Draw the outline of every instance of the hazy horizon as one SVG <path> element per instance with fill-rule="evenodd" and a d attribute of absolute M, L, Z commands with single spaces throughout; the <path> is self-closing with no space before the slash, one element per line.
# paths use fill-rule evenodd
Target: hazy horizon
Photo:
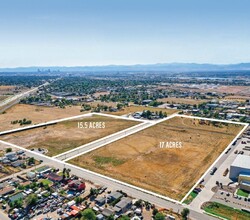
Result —
<path fill-rule="evenodd" d="M 111 64 L 101 65 L 103 64 L 97 65 L 74 65 L 70 66 L 62 65 L 51 65 L 37 66 L 33 65 L 27 66 L 21 66 L 5 67 L 1 67 L 0 65 L 0 69 L 6 69 L 25 68 L 44 68 L 55 67 L 53 68 L 60 67 L 70 68 L 77 67 L 99 67 L 118 66 L 137 66 L 143 65 L 141 66 L 152 65 L 193 65 L 191 64 L 198 65 L 209 65 L 222 66 L 233 65 L 250 64 L 250 60 L 249 62 L 230 63 L 202 63 L 190 62 L 186 63 L 182 62 L 173 62 L 169 63 L 165 62 L 161 63 L 141 63 L 123 64 Z"/>

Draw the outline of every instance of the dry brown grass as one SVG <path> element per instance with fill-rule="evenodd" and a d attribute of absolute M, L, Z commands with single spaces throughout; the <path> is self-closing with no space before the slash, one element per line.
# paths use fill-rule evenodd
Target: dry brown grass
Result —
<path fill-rule="evenodd" d="M 92 102 L 86 103 L 92 106 L 93 107 L 97 107 L 99 105 L 105 105 L 109 107 L 109 106 L 116 107 L 117 105 L 117 103 L 113 102 L 105 102 L 99 101 L 96 101 Z"/>
<path fill-rule="evenodd" d="M 8 98 L 9 97 L 5 95 L 3 96 L 0 95 L 0 101 L 2 101 Z"/>
<path fill-rule="evenodd" d="M 220 155 L 225 148 L 242 128 L 241 126 L 237 126 L 230 124 L 217 127 L 211 124 L 200 124 L 198 120 L 178 117 L 175 117 L 166 121 L 122 139 L 69 161 L 74 164 L 82 167 L 123 181 L 145 189 L 150 190 L 177 200 L 181 200 L 184 196 L 218 156 Z M 171 142 L 169 141 L 182 142 L 183 147 L 180 149 L 173 148 L 169 149 L 165 148 L 163 149 L 158 146 L 160 141 Z"/>
<path fill-rule="evenodd" d="M 46 107 L 30 105 L 18 104 L 7 110 L 5 114 L 0 114 L 0 125 L 1 123 L 0 131 L 3 131 L 16 128 L 19 128 L 20 126 L 19 124 L 13 125 L 12 126 L 11 121 L 17 120 L 21 120 L 25 118 L 32 121 L 32 124 L 35 124 L 49 121 L 73 116 L 83 114 L 87 112 L 81 113 L 80 110 L 80 106 L 77 106 L 67 107 L 64 109 L 56 107 Z"/>
<path fill-rule="evenodd" d="M 248 96 L 240 96 L 237 95 L 233 96 L 225 96 L 225 98 L 222 98 L 226 100 L 236 101 L 243 102 L 247 102 L 245 101 L 250 99 L 250 97 Z"/>
<path fill-rule="evenodd" d="M 218 92 L 226 93 L 230 93 L 240 95 L 245 95 L 249 97 L 250 95 L 250 90 L 249 86 L 219 86 L 219 88 L 215 90 Z"/>
<path fill-rule="evenodd" d="M 10 86 L 6 85 L 8 86 L 0 85 L 0 91 L 12 90 L 16 88 L 15 86 Z"/>
<path fill-rule="evenodd" d="M 46 127 L 37 128 L 30 130 L 24 131 L 2 136 L 0 136 L 0 139 L 11 143 L 16 144 L 29 149 L 36 148 L 47 148 L 49 156 L 53 156 L 62 153 L 80 146 L 98 139 L 132 126 L 138 124 L 138 122 L 112 118 L 108 117 L 98 116 L 93 116 L 91 117 L 85 117 L 80 119 L 61 122 L 55 125 L 51 125 Z M 101 129 L 87 128 L 78 128 L 78 122 L 105 122 L 105 128 Z"/>

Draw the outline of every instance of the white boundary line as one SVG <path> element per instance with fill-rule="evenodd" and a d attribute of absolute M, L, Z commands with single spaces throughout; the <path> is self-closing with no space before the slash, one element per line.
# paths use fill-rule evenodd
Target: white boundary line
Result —
<path fill-rule="evenodd" d="M 148 122 L 153 123 L 153 121 L 145 120 L 141 119 L 131 118 L 125 116 L 121 116 L 109 114 L 101 113 L 93 112 L 92 114 L 96 115 L 109 117 L 118 119 L 122 119 L 135 121 L 142 122 Z"/>
<path fill-rule="evenodd" d="M 194 185 L 190 190 L 183 198 L 181 201 L 174 200 L 182 204 L 184 201 L 193 190 L 196 186 L 208 173 L 212 168 L 214 166 L 230 147 L 245 130 L 248 126 L 249 125 L 248 123 L 244 123 L 231 121 L 223 120 L 208 118 L 192 116 L 182 115 L 176 114 L 172 114 L 172 115 L 168 117 L 157 121 L 151 125 L 147 127 L 145 127 L 139 130 L 128 135 L 127 136 L 131 135 L 140 131 L 148 128 L 154 125 L 158 124 L 162 122 L 170 119 L 174 117 L 178 117 L 194 119 L 210 121 L 214 121 L 218 122 L 231 124 L 244 125 L 244 126 L 241 130 L 231 142 L 223 151 L 213 163 Z M 97 149 L 106 145 L 112 142 L 116 141 L 118 141 L 116 140 L 114 140 L 101 145 L 97 147 L 93 148 L 78 155 L 73 156 L 66 159 L 65 161 L 68 161 L 72 159 L 80 156 L 87 153 Z M 119 138 L 118 140 L 126 137 L 126 136 Z M 156 194 L 159 196 L 162 196 L 158 194 Z M 66 151 L 64 154 L 67 153 Z M 104 115 L 106 114 L 101 114 Z"/>
<path fill-rule="evenodd" d="M 79 115 L 69 117 L 61 119 L 54 120 L 42 123 L 32 125 L 19 128 L 9 130 L 0 132 L 0 135 L 9 134 L 7 133 L 12 133 L 20 131 L 27 130 L 35 128 L 40 127 L 57 123 L 74 119 L 76 119 L 84 117 L 90 117 L 95 115 L 100 116 L 102 116 L 114 118 L 127 120 L 134 121 L 143 122 L 147 122 L 149 121 L 138 119 L 130 118 L 117 116 L 106 114 L 98 113 L 94 113 L 94 112 L 92 113 L 87 113 Z"/>
<path fill-rule="evenodd" d="M 193 186 L 189 191 L 183 198 L 181 201 L 182 204 L 188 196 L 201 181 L 209 172 L 224 155 L 225 153 L 238 138 L 247 128 L 248 126 L 249 125 L 244 123 L 245 125 L 237 135 L 223 151 L 218 157 L 205 172 L 200 178 Z"/>
<path fill-rule="evenodd" d="M 73 168 L 81 170 L 85 172 L 111 181 L 117 183 L 134 189 L 140 191 L 154 196 L 171 202 L 176 203 L 181 205 L 181 202 L 161 195 L 144 189 L 118 180 L 108 177 L 92 171 L 74 165 L 51 157 L 45 156 L 47 155 L 40 154 L 37 152 L 32 151 L 14 144 L 0 140 L 0 143 L 19 149 L 23 150 L 39 157 L 45 158 L 54 162 L 55 162 L 59 163 L 63 165 L 67 165 L 69 167 L 73 167 Z"/>
<path fill-rule="evenodd" d="M 195 116 L 191 116 L 178 114 L 177 116 L 182 117 L 194 119 L 198 119 L 202 120 L 213 121 L 225 123 L 237 124 L 242 125 L 248 125 L 248 123 L 239 122 L 224 120 L 209 118 L 199 117 Z"/>
<path fill-rule="evenodd" d="M 10 130 L 0 132 L 0 135 L 4 135 L 10 133 L 18 132 L 20 131 L 27 130 L 35 128 L 44 126 L 54 124 L 56 123 L 65 121 L 79 118 L 84 117 L 91 117 L 92 115 L 92 113 L 87 113 L 85 114 L 79 115 L 66 118 L 55 120 L 47 122 L 36 124 L 32 125 Z"/>
<path fill-rule="evenodd" d="M 82 153 L 80 153 L 74 156 L 68 157 L 70 158 L 65 158 L 64 161 L 67 161 L 74 158 L 91 151 L 96 149 L 113 142 L 125 137 L 132 134 L 144 129 L 145 127 L 143 126 L 146 126 L 146 128 L 151 126 L 155 124 L 147 123 L 141 123 L 143 124 L 138 124 L 136 125 L 125 129 L 112 134 L 96 140 L 78 147 L 68 151 L 62 153 L 54 156 L 52 157 L 54 158 L 63 157 L 61 156 L 69 154 L 75 151 L 78 151 L 89 146 L 99 142 L 104 141 L 107 139 L 111 138 L 120 134 L 125 133 L 125 135 L 120 137 L 118 137 L 99 145 L 96 147 Z M 136 127 L 141 127 L 141 129 L 136 130 L 129 133 L 129 131 L 138 128 Z"/>
<path fill-rule="evenodd" d="M 159 120 L 153 123 L 152 124 L 152 121 L 150 126 L 160 123 L 176 116 L 179 117 L 191 118 L 196 119 L 214 121 L 234 124 L 245 125 L 244 127 L 234 139 L 225 149 L 222 153 L 214 162 L 209 168 L 195 184 L 192 188 L 184 197 L 181 201 L 178 201 L 165 196 L 137 187 L 118 180 L 99 174 L 79 167 L 68 163 L 64 161 L 59 160 L 55 158 L 49 157 L 38 153 L 19 146 L 0 140 L 0 143 L 24 150 L 38 156 L 46 158 L 55 162 L 58 162 L 84 171 L 100 177 L 105 178 L 112 181 L 141 191 L 146 193 L 175 203 L 182 204 L 183 202 L 190 193 L 209 171 L 218 161 L 223 155 L 225 152 L 231 145 L 245 130 L 248 126 L 248 124 L 246 123 L 235 122 L 224 120 L 215 119 L 198 117 L 192 116 L 182 115 L 176 114 L 172 114 L 172 115 L 168 117 L 161 120 Z M 109 114 L 95 113 L 88 113 L 86 114 L 80 115 L 62 119 L 57 120 L 26 127 L 20 129 L 16 129 L 8 131 L 6 131 L 10 133 L 11 132 L 24 130 L 48 124 L 60 122 L 73 119 L 95 115 L 93 114 L 100 115 L 110 117 L 110 116 Z M 132 120 L 129 118 L 118 116 L 111 115 L 111 117 L 113 117 L 123 119 Z M 6 132 L 0 132 L 0 135 L 6 133 Z M 140 120 L 138 119 L 132 119 L 135 120 Z"/>
<path fill-rule="evenodd" d="M 155 122 L 144 120 L 143 121 L 144 123 L 133 126 L 123 130 L 117 132 L 94 141 L 78 147 L 73 149 L 57 155 L 52 157 L 55 158 L 62 157 L 64 154 L 65 156 L 68 154 L 75 151 L 78 151 L 89 146 L 102 141 L 105 141 L 105 139 L 108 139 L 116 136 L 120 134 L 125 133 L 123 136 L 118 137 L 92 148 L 91 149 L 70 157 L 64 159 L 64 161 L 67 161 L 82 155 L 94 150 L 95 150 L 108 144 L 116 141 L 131 135 L 145 129 L 150 127 L 158 123 L 162 122 L 162 120 L 157 121 Z M 172 115 L 164 119 L 164 121 L 172 118 L 176 116 L 174 115 Z M 123 119 L 123 117 L 117 116 L 116 116 L 113 118 Z M 142 127 L 137 130 L 133 131 L 130 131 L 137 128 L 138 127 Z M 97 114 L 103 116 L 107 116 L 107 114 Z"/>

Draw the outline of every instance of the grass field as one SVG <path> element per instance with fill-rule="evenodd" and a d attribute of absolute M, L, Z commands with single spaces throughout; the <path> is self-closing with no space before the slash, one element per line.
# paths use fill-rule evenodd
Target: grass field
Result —
<path fill-rule="evenodd" d="M 53 182 L 47 179 L 43 179 L 39 181 L 42 182 L 44 186 L 46 185 L 50 186 L 53 185 Z"/>
<path fill-rule="evenodd" d="M 125 120 L 121 119 L 115 119 L 110 117 L 96 116 L 92 116 L 58 123 L 55 125 L 51 125 L 46 127 L 36 128 L 31 130 L 23 131 L 11 134 L 0 136 L 0 139 L 15 144 L 19 145 L 23 147 L 31 149 L 36 148 L 44 148 L 48 150 L 48 155 L 53 156 L 67 151 L 85 144 L 114 133 L 132 126 L 138 124 L 138 122 Z M 85 122 L 89 124 L 93 122 L 105 122 L 105 128 L 78 128 L 78 122 Z"/>
<path fill-rule="evenodd" d="M 213 124 L 207 121 L 202 121 L 195 119 L 175 117 L 166 121 L 117 141 L 91 152 L 76 158 L 69 162 L 79 166 L 111 177 L 160 194 L 180 201 L 184 196 L 228 145 L 243 127 L 230 124 L 223 125 L 219 124 Z M 182 148 L 160 148 L 160 142 L 182 142 Z"/>
<path fill-rule="evenodd" d="M 243 197 L 248 197 L 250 193 L 249 193 L 246 191 L 239 189 L 238 189 L 236 194 Z"/>
<path fill-rule="evenodd" d="M 16 120 L 21 120 L 25 118 L 32 121 L 32 124 L 35 124 L 49 121 L 77 115 L 84 114 L 80 112 L 80 106 L 77 106 L 67 107 L 64 109 L 56 107 L 46 107 L 30 105 L 18 104 L 7 110 L 5 114 L 0 114 L 0 131 L 3 131 L 21 127 L 18 123 L 14 125 L 10 122 Z"/>
<path fill-rule="evenodd" d="M 123 107 L 125 108 L 117 112 L 107 112 L 107 114 L 118 115 L 118 116 L 130 114 L 137 112 L 141 112 L 145 110 L 148 110 L 156 112 L 156 111 L 160 112 L 158 111 L 166 112 L 168 116 L 179 111 L 176 111 L 178 110 L 172 109 L 158 108 L 154 107 L 138 106 L 131 106 L 127 107 Z"/>
<path fill-rule="evenodd" d="M 214 215 L 230 220 L 249 220 L 250 218 L 250 213 L 249 213 L 236 209 L 230 207 L 219 203 L 213 202 L 212 203 L 208 203 L 204 208 L 205 211 Z"/>
<path fill-rule="evenodd" d="M 193 200 L 195 198 L 197 197 L 195 196 L 199 195 L 195 192 L 193 191 L 188 195 L 187 199 L 182 203 L 186 204 L 190 204 Z"/>

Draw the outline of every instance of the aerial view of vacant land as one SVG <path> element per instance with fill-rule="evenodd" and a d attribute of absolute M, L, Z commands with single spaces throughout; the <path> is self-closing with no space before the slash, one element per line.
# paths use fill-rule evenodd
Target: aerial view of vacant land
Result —
<path fill-rule="evenodd" d="M 3 100 L 9 97 L 18 91 L 16 87 L 14 86 L 8 86 L 0 85 L 0 101 L 4 101 Z"/>
<path fill-rule="evenodd" d="M 69 162 L 82 167 L 123 181 L 145 189 L 150 190 L 177 200 L 181 200 L 184 196 L 207 169 L 229 144 L 242 128 L 240 125 L 215 123 L 182 117 L 178 116 L 160 123 L 156 125 L 105 146 L 74 159 Z M 176 142 L 181 143 L 181 148 L 160 148 L 160 142 Z"/>
<path fill-rule="evenodd" d="M 16 94 L 24 91 L 28 89 L 29 88 L 23 87 L 25 86 L 21 86 L 5 85 L 0 85 L 0 96 L 3 95 L 8 95 L 8 96 Z"/>
<path fill-rule="evenodd" d="M 5 99 L 9 97 L 6 95 L 0 95 L 0 101 L 4 100 Z"/>
<path fill-rule="evenodd" d="M 67 108 L 49 107 L 38 106 L 32 105 L 18 104 L 7 110 L 4 114 L 0 114 L 0 122 L 1 124 L 0 131 L 4 131 L 7 130 L 22 127 L 18 124 L 13 124 L 10 122 L 17 120 L 21 120 L 25 118 L 32 121 L 32 124 L 35 124 L 49 121 L 82 114 L 80 112 L 81 107 L 79 106 L 65 107 Z"/>
<path fill-rule="evenodd" d="M 111 134 L 122 130 L 138 124 L 138 122 L 108 117 L 98 116 L 91 116 L 87 117 L 83 117 L 75 120 L 71 120 L 62 122 L 52 125 L 19 132 L 6 135 L 0 136 L 0 139 L 29 149 L 43 149 L 48 150 L 47 155 L 52 156 L 59 154 L 80 146 L 98 139 Z M 105 124 L 105 127 L 99 128 L 93 128 L 93 122 L 100 122 Z M 78 128 L 78 122 L 86 123 L 91 127 L 83 128 Z"/>
<path fill-rule="evenodd" d="M 17 87 L 13 86 L 0 85 L 0 92 L 1 96 L 3 94 L 9 93 L 12 93 L 16 88 Z"/>

